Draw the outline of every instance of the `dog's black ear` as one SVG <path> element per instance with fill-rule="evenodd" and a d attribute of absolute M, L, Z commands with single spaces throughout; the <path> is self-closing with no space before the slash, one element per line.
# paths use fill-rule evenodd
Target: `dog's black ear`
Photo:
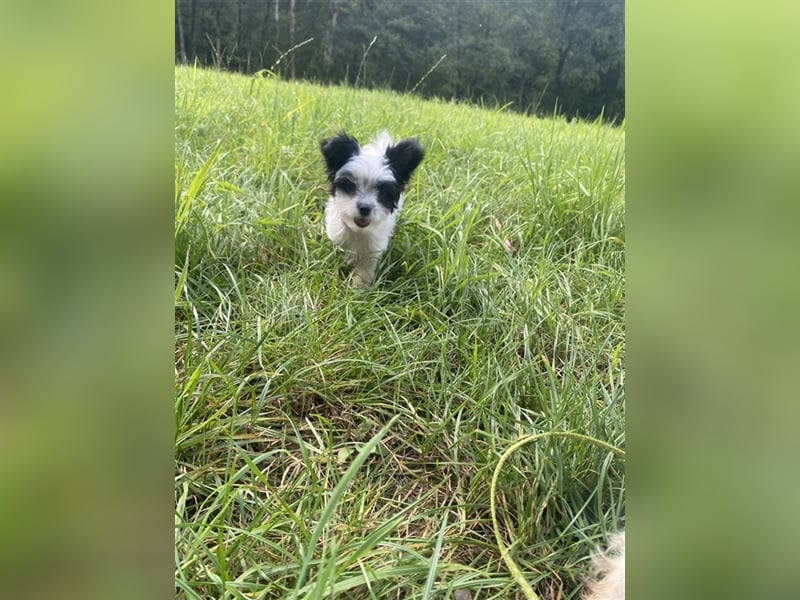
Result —
<path fill-rule="evenodd" d="M 335 175 L 352 157 L 360 152 L 360 148 L 357 140 L 343 132 L 341 132 L 334 137 L 322 140 L 320 144 L 321 153 L 325 161 L 329 180 L 333 181 Z"/>
<path fill-rule="evenodd" d="M 394 173 L 398 183 L 404 189 L 412 174 L 424 157 L 424 149 L 415 138 L 409 138 L 401 141 L 394 145 L 387 148 L 385 155 L 390 167 Z"/>

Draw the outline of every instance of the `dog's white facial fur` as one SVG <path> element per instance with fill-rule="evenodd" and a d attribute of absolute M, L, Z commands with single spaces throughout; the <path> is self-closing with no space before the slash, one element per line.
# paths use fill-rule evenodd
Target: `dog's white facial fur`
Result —
<path fill-rule="evenodd" d="M 616 534 L 610 538 L 608 550 L 602 553 L 595 554 L 592 558 L 590 573 L 590 579 L 587 583 L 583 600 L 624 600 L 625 596 L 625 531 Z"/>
<path fill-rule="evenodd" d="M 383 132 L 371 143 L 361 148 L 357 140 L 345 133 L 321 141 L 320 148 L 325 161 L 329 184 L 329 197 L 325 211 L 326 232 L 331 241 L 344 251 L 348 262 L 354 265 L 353 280 L 356 285 L 367 286 L 373 282 L 378 261 L 387 248 L 403 203 L 403 193 L 412 174 L 424 156 L 424 150 L 416 139 L 409 138 L 394 144 L 387 133 Z"/>

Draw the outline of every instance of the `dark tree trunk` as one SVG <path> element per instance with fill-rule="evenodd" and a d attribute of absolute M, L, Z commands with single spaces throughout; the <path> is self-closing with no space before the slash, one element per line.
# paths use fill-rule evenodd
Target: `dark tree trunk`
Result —
<path fill-rule="evenodd" d="M 245 3 L 241 0 L 237 0 L 237 12 L 236 35 L 235 41 L 236 47 L 232 57 L 236 62 L 237 66 L 237 70 L 241 71 L 244 67 L 245 72 L 249 71 L 249 56 L 245 67 L 242 59 L 247 49 L 245 41 L 246 39 L 244 31 L 245 28 L 243 15 L 244 11 L 243 7 Z"/>
<path fill-rule="evenodd" d="M 290 76 L 293 81 L 296 77 L 295 70 L 294 52 L 290 50 L 294 49 L 295 41 L 294 42 L 295 35 L 296 19 L 295 10 L 295 0 L 290 0 L 289 27 L 289 48 L 291 53 L 289 57 L 290 61 Z"/>
<path fill-rule="evenodd" d="M 190 43 L 190 47 L 189 51 L 191 60 L 195 60 L 197 56 L 197 46 L 198 24 L 199 13 L 198 10 L 198 0 L 192 0 L 191 11 L 191 22 Z"/>
<path fill-rule="evenodd" d="M 270 11 L 269 8 L 269 0 L 265 0 L 265 8 L 264 17 L 262 25 L 261 36 L 259 46 L 259 68 L 263 68 L 267 66 L 265 57 L 267 48 L 268 36 L 268 25 L 269 27 L 268 19 Z"/>
<path fill-rule="evenodd" d="M 562 78 L 564 66 L 572 46 L 571 36 L 568 29 L 569 22 L 572 17 L 574 9 L 578 3 L 571 1 L 566 1 L 561 6 L 559 24 L 563 38 L 559 47 L 557 67 L 555 71 L 554 80 L 556 89 L 555 92 L 558 96 L 562 91 Z"/>
<path fill-rule="evenodd" d="M 179 62 L 183 64 L 187 63 L 186 51 L 182 17 L 181 12 L 180 0 L 175 0 L 175 9 L 177 28 L 179 47 Z"/>
<path fill-rule="evenodd" d="M 274 0 L 274 8 L 275 26 L 275 30 L 274 45 L 278 51 L 278 55 L 280 55 L 280 40 L 279 17 L 279 4 L 280 0 Z"/>
<path fill-rule="evenodd" d="M 329 0 L 329 23 L 326 32 L 325 41 L 323 47 L 323 59 L 324 75 L 326 79 L 330 77 L 330 72 L 333 61 L 334 44 L 336 24 L 338 17 L 338 8 L 336 0 Z"/>

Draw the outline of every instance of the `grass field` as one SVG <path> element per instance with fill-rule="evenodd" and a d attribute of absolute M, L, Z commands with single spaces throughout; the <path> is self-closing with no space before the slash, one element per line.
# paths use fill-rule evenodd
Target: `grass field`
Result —
<path fill-rule="evenodd" d="M 575 438 L 550 438 L 525 446 L 509 457 L 496 482 L 497 532 L 490 517 L 491 478 L 503 452 L 522 435 L 567 430 L 625 447 L 624 224 L 624 128 L 527 116 L 381 92 L 319 86 L 179 67 L 176 71 L 176 199 L 175 244 L 176 400 L 175 406 L 176 596 L 182 598 L 508 599 L 525 597 L 501 556 L 496 533 L 541 598 L 579 598 L 587 555 L 610 532 L 624 525 L 624 462 L 609 452 Z M 396 235 L 370 290 L 349 287 L 341 257 L 325 237 L 321 217 L 327 192 L 318 141 L 344 128 L 364 142 L 385 127 L 396 137 L 417 136 L 428 152 L 409 187 Z"/>

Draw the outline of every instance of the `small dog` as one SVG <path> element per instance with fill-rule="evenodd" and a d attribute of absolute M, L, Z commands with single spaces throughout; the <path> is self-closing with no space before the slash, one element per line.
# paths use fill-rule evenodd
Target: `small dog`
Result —
<path fill-rule="evenodd" d="M 625 531 L 613 535 L 609 541 L 609 547 L 606 552 L 593 555 L 590 570 L 591 579 L 587 581 L 583 600 L 624 600 L 625 596 Z"/>
<path fill-rule="evenodd" d="M 354 264 L 353 281 L 356 286 L 368 286 L 373 283 L 378 261 L 387 248 L 403 203 L 403 193 L 412 174 L 423 159 L 424 150 L 416 139 L 408 138 L 394 144 L 387 132 L 380 133 L 374 142 L 361 148 L 356 139 L 343 132 L 334 137 L 322 140 L 319 145 L 326 165 L 329 184 L 329 197 L 325 211 L 326 232 L 331 241 L 345 252 L 347 263 Z"/>

